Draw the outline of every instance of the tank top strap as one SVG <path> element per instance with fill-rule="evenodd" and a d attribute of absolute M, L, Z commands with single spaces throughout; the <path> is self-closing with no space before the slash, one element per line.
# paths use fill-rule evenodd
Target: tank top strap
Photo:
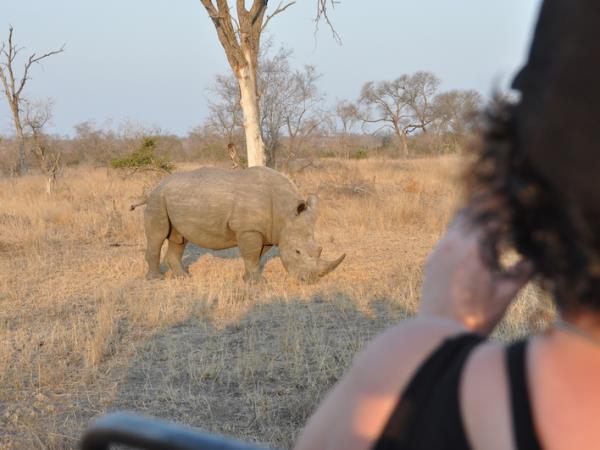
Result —
<path fill-rule="evenodd" d="M 513 430 L 516 447 L 517 450 L 541 450 L 542 448 L 535 432 L 535 428 L 533 418 L 533 414 L 527 380 L 526 363 L 526 357 L 527 341 L 523 340 L 512 344 L 507 348 L 506 355 L 506 364 L 509 383 Z"/>
<path fill-rule="evenodd" d="M 378 450 L 419 449 L 446 449 L 461 450 L 469 448 L 461 417 L 458 394 L 461 373 L 468 356 L 475 346 L 485 339 L 481 336 L 469 332 L 445 339 L 439 346 L 421 365 L 402 394 L 401 398 L 396 406 L 374 448 Z"/>

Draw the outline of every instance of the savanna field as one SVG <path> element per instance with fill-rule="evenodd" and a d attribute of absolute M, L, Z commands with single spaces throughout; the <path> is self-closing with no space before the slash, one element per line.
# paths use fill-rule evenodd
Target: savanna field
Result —
<path fill-rule="evenodd" d="M 105 168 L 67 168 L 50 196 L 45 193 L 45 177 L 33 175 L 0 179 L 0 449 L 75 449 L 81 432 L 92 418 L 110 411 L 129 410 L 276 447 L 289 448 L 318 402 L 352 362 L 354 355 L 381 330 L 412 315 L 417 307 L 424 261 L 464 195 L 458 180 L 466 165 L 458 155 L 432 158 L 398 160 L 376 159 L 355 160 L 323 159 L 299 172 L 289 174 L 304 195 L 317 192 L 321 201 L 315 236 L 328 260 L 345 251 L 347 257 L 340 267 L 315 285 L 303 285 L 287 275 L 274 251 L 267 255 L 264 271 L 267 283 L 248 287 L 242 282 L 243 263 L 234 250 L 215 252 L 188 246 L 183 259 L 191 278 L 145 281 L 143 210 L 130 211 L 128 206 L 158 183 L 160 175 L 144 173 L 126 177 Z M 552 317 L 552 309 L 536 288 L 529 285 L 495 334 L 500 339 L 512 339 L 543 325 Z M 179 165 L 177 170 L 192 170 L 197 165 Z"/>

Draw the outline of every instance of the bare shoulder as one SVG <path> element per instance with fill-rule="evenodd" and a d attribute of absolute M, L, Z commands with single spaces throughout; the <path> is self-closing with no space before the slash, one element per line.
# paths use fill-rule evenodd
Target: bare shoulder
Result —
<path fill-rule="evenodd" d="M 466 332 L 459 324 L 450 320 L 434 318 L 415 318 L 390 328 L 373 340 L 357 357 L 349 375 L 355 377 L 357 381 L 364 380 L 370 384 L 380 378 L 389 378 L 391 370 L 397 380 L 409 378 L 432 351 L 446 338 Z"/>
<path fill-rule="evenodd" d="M 432 318 L 416 318 L 390 328 L 375 339 L 357 356 L 352 367 L 328 396 L 309 421 L 297 444 L 297 449 L 320 448 L 370 449 L 382 431 L 402 392 L 420 365 L 445 338 L 466 332 L 459 324 L 451 320 Z"/>
<path fill-rule="evenodd" d="M 506 345 L 498 342 L 488 341 L 475 349 L 467 361 L 461 377 L 460 394 L 461 413 L 466 433 L 471 446 L 475 449 L 499 449 L 514 448 L 512 444 L 512 431 L 508 382 L 508 378 L 506 374 L 505 359 Z"/>

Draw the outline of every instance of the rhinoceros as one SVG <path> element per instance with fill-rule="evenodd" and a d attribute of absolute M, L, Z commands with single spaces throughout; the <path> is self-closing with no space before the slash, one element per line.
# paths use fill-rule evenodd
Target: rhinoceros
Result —
<path fill-rule="evenodd" d="M 327 261 L 321 258 L 322 248 L 315 242 L 314 235 L 318 199 L 316 195 L 309 195 L 305 201 L 296 187 L 288 177 L 272 169 L 264 167 L 253 167 L 242 170 L 232 170 L 206 167 L 193 171 L 170 174 L 141 202 L 131 206 L 132 211 L 135 207 L 145 204 L 144 222 L 147 241 L 146 258 L 148 266 L 147 279 L 161 278 L 159 268 L 161 248 L 166 238 L 169 245 L 164 259 L 175 276 L 188 276 L 180 261 L 188 241 L 207 249 L 219 250 L 238 246 L 245 265 L 244 282 L 262 281 L 260 258 L 273 246 L 278 246 L 281 260 L 286 271 L 303 281 L 312 282 L 332 271 L 343 261 L 345 254 L 333 261 Z"/>

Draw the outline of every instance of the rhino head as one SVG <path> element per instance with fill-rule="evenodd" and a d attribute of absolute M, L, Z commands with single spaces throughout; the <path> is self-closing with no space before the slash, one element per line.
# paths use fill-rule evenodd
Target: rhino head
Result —
<path fill-rule="evenodd" d="M 317 244 L 314 238 L 314 229 L 317 216 L 317 206 L 318 200 L 315 195 L 310 195 L 306 202 L 301 202 L 297 207 L 295 213 L 282 230 L 279 242 L 280 258 L 287 272 L 305 282 L 314 282 L 335 269 L 345 258 L 345 253 L 334 261 L 327 261 L 321 258 L 322 247 Z"/>

